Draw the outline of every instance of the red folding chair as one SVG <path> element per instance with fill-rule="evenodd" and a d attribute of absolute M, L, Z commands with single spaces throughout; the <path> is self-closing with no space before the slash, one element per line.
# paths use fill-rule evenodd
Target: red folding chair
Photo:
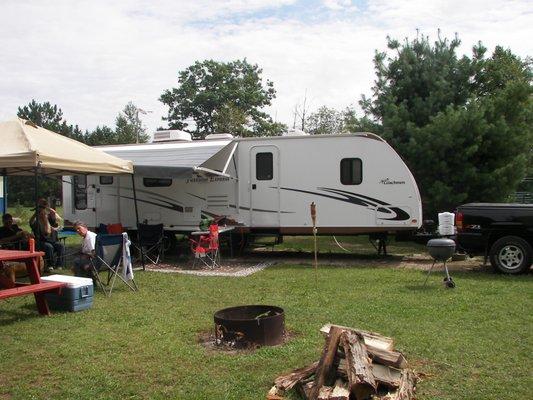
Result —
<path fill-rule="evenodd" d="M 209 228 L 209 235 L 201 235 L 199 240 L 190 239 L 192 252 L 194 257 L 193 262 L 193 268 L 199 259 L 206 267 L 211 268 L 219 267 L 219 236 L 218 225 L 212 224 Z"/>
<path fill-rule="evenodd" d="M 110 234 L 122 234 L 124 231 L 124 229 L 121 223 L 115 223 L 113 224 L 108 224 L 107 227 L 107 233 Z"/>

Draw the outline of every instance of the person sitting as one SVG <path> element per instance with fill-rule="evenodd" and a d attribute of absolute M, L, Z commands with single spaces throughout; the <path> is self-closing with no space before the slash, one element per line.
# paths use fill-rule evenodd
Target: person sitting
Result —
<path fill-rule="evenodd" d="M 81 221 L 74 222 L 75 231 L 83 238 L 81 248 L 78 257 L 74 262 L 74 268 L 73 268 L 75 276 L 88 277 L 92 278 L 95 288 L 96 286 L 96 278 L 93 274 L 91 266 L 91 259 L 94 257 L 95 253 L 96 233 L 90 231 L 85 223 Z"/>
<path fill-rule="evenodd" d="M 64 255 L 65 250 L 63 244 L 58 241 L 57 231 L 59 228 L 59 223 L 63 220 L 54 209 L 50 208 L 47 201 L 43 198 L 38 200 L 38 206 L 35 214 L 31 217 L 29 222 L 37 241 L 37 249 L 45 252 L 46 264 L 45 272 L 61 265 Z"/>
<path fill-rule="evenodd" d="M 27 248 L 28 239 L 33 236 L 28 232 L 23 231 L 18 225 L 14 224 L 13 218 L 11 214 L 6 213 L 2 217 L 2 221 L 3 225 L 0 229 L 0 245 L 5 245 L 12 248 L 17 249 Z"/>

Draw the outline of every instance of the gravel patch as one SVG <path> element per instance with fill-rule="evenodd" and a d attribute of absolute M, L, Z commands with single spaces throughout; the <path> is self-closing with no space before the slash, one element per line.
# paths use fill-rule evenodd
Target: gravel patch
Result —
<path fill-rule="evenodd" d="M 213 269 L 184 269 L 173 265 L 165 266 L 147 266 L 147 270 L 150 271 L 166 273 L 176 273 L 199 276 L 212 276 L 235 277 L 244 277 L 249 276 L 277 263 L 274 261 L 264 261 L 253 265 L 243 265 L 242 263 L 229 265 L 224 265 L 219 268 Z"/>

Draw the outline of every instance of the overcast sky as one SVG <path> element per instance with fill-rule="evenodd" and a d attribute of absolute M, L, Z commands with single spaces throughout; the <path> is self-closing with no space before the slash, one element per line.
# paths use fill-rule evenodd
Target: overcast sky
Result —
<path fill-rule="evenodd" d="M 458 0 L 442 1 L 420 0 L 315 0 L 248 0 L 188 1 L 170 0 L 92 1 L 58 0 L 48 1 L 0 0 L 0 121 L 14 116 L 18 107 L 32 100 L 57 104 L 62 110 L 67 121 L 89 130 L 104 124 L 113 126 L 117 113 L 131 100 L 139 107 L 154 112 L 141 118 L 150 132 L 166 124 L 161 118 L 167 114 L 167 108 L 157 100 L 163 91 L 177 85 L 177 73 L 198 60 L 213 59 L 221 62 L 245 58 L 263 68 L 263 78 L 273 80 L 277 95 L 268 111 L 276 120 L 292 125 L 294 106 L 302 101 L 306 92 L 311 111 L 323 105 L 341 109 L 357 103 L 362 93 L 369 94 L 374 78 L 372 59 L 376 49 L 384 50 L 387 35 L 400 39 L 416 36 L 416 29 L 435 40 L 439 27 L 442 36 L 452 38 L 456 32 L 462 41 L 461 52 L 469 54 L 473 44 L 480 40 L 491 50 L 498 44 L 523 57 L 533 54 L 533 0 Z"/>

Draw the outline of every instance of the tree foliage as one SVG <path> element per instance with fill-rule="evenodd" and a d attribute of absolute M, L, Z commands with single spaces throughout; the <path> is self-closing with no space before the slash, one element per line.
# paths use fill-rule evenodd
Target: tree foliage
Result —
<path fill-rule="evenodd" d="M 245 59 L 225 63 L 211 60 L 196 63 L 182 71 L 178 75 L 178 87 L 167 90 L 161 95 L 160 100 L 170 108 L 166 119 L 171 129 L 181 129 L 192 133 L 195 138 L 203 138 L 206 134 L 226 132 L 237 134 L 241 136 L 258 136 L 279 134 L 284 127 L 282 124 L 276 123 L 261 109 L 271 104 L 271 100 L 275 97 L 275 90 L 271 81 L 267 79 L 264 84 L 261 77 L 262 70 L 256 65 L 249 64 Z"/>
<path fill-rule="evenodd" d="M 345 131 L 345 113 L 322 105 L 316 112 L 310 114 L 306 119 L 305 125 L 308 133 L 313 134 L 338 134 Z"/>
<path fill-rule="evenodd" d="M 125 107 L 121 113 L 117 116 L 116 121 L 115 136 L 116 134 L 116 143 L 124 144 L 131 143 L 145 143 L 151 138 L 146 132 L 146 128 L 144 128 L 139 117 L 139 109 L 130 101 Z"/>
<path fill-rule="evenodd" d="M 444 210 L 451 210 L 461 203 L 472 201 L 504 201 L 522 179 L 531 163 L 531 144 L 533 139 L 532 112 L 531 64 L 512 54 L 510 50 L 497 47 L 490 57 L 486 57 L 486 50 L 480 43 L 473 47 L 472 57 L 457 57 L 457 51 L 460 41 L 456 38 L 452 40 L 439 39 L 433 44 L 425 37 L 418 37 L 414 40 L 401 43 L 389 38 L 388 47 L 392 54 L 377 52 L 374 61 L 377 77 L 371 98 L 363 97 L 360 103 L 368 122 L 372 122 L 375 128 L 403 157 L 414 174 L 422 193 L 426 213 L 431 214 Z"/>

